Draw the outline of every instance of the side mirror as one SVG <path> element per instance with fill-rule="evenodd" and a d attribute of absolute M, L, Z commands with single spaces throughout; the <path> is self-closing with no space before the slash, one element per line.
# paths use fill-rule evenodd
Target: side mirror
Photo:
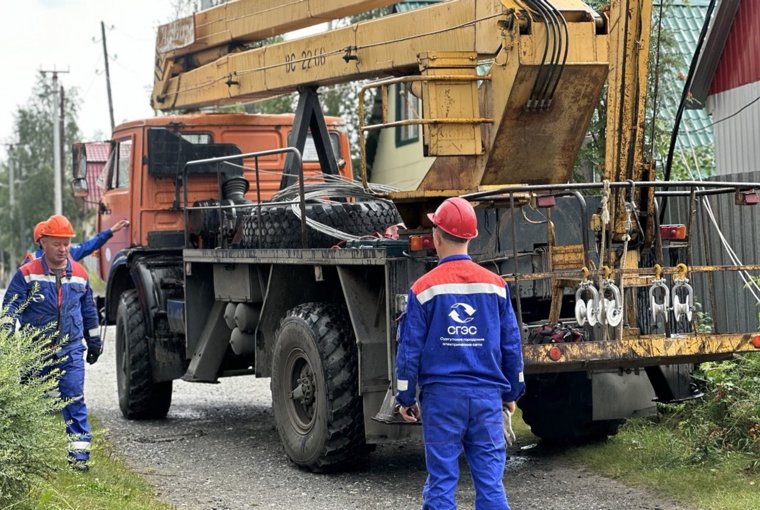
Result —
<path fill-rule="evenodd" d="M 72 181 L 72 188 L 73 196 L 77 198 L 88 198 L 89 194 L 88 184 L 86 178 L 82 177 L 75 177 Z"/>
<path fill-rule="evenodd" d="M 73 179 L 82 178 L 86 178 L 87 160 L 85 143 L 76 143 L 72 145 L 72 175 Z"/>

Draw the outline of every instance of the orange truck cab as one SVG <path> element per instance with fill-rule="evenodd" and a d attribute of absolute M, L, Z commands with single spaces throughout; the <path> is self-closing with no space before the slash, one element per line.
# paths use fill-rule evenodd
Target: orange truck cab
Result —
<path fill-rule="evenodd" d="M 184 164 L 193 160 L 279 149 L 288 146 L 293 124 L 294 114 L 262 115 L 230 113 L 201 113 L 197 114 L 163 116 L 128 122 L 117 126 L 113 132 L 110 155 L 98 182 L 102 189 L 98 218 L 98 231 L 107 228 L 124 219 L 129 220 L 130 227 L 115 234 L 102 251 L 99 258 L 99 275 L 110 282 L 109 274 L 121 251 L 130 247 L 142 247 L 150 249 L 164 249 L 181 248 L 184 240 L 184 217 L 179 202 L 185 199 L 177 192 Z M 259 178 L 252 163 L 240 170 L 249 184 L 245 197 L 254 202 L 268 200 L 280 189 L 286 154 L 280 153 L 258 158 Z M 351 159 L 344 121 L 335 117 L 325 117 L 325 122 L 340 173 L 344 177 L 352 178 Z M 192 203 L 218 197 L 218 181 L 213 167 L 204 172 L 194 172 L 187 184 L 188 202 Z M 308 135 L 302 155 L 304 175 L 316 178 L 322 174 L 313 139 Z M 77 169 L 85 169 L 85 151 L 77 149 L 85 144 L 77 144 L 74 149 L 74 181 L 80 197 L 87 193 L 85 175 L 77 175 Z"/>

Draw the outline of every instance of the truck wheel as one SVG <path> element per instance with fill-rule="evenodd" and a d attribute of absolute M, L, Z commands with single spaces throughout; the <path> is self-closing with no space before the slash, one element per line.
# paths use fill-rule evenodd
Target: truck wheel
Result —
<path fill-rule="evenodd" d="M 625 420 L 606 420 L 592 421 L 591 382 L 584 371 L 548 375 L 528 376 L 526 382 L 526 394 L 517 402 L 523 413 L 523 419 L 531 428 L 532 433 L 547 443 L 560 445 L 585 443 L 602 440 L 617 433 L 619 427 Z"/>
<path fill-rule="evenodd" d="M 288 456 L 298 466 L 317 472 L 345 468 L 362 459 L 367 450 L 365 445 L 362 404 L 358 391 L 358 368 L 356 344 L 346 311 L 334 305 L 319 303 L 305 303 L 290 310 L 280 324 L 274 346 L 271 384 L 274 419 L 282 442 Z"/>
<path fill-rule="evenodd" d="M 390 226 L 401 223 L 401 218 L 394 204 L 389 201 L 375 200 L 371 201 L 352 203 L 308 204 L 306 215 L 313 220 L 346 233 L 358 236 L 370 235 L 376 232 L 381 232 Z M 300 248 L 302 244 L 301 239 L 301 223 L 289 206 L 262 207 L 260 223 L 255 207 L 243 223 L 243 248 L 259 248 L 259 224 L 261 228 L 260 248 Z M 308 240 L 310 248 L 327 248 L 339 243 L 339 239 L 308 228 Z"/>
<path fill-rule="evenodd" d="M 165 418 L 171 403 L 172 381 L 156 383 L 152 381 L 149 346 L 146 334 L 145 320 L 136 289 L 131 289 L 122 293 L 117 311 L 116 332 L 116 365 L 119 406 L 124 417 L 128 419 L 158 419 Z"/>

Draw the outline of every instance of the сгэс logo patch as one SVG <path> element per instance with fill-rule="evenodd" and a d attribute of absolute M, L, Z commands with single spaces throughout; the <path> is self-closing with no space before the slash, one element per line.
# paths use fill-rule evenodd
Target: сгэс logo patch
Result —
<path fill-rule="evenodd" d="M 476 309 L 470 305 L 466 303 L 456 303 L 451 306 L 451 312 L 449 313 L 449 317 L 459 324 L 465 324 L 470 322 L 474 320 L 474 316 Z"/>

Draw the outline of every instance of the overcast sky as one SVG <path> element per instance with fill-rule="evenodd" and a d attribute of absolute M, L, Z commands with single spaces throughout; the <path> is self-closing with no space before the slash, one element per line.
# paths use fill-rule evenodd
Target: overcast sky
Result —
<path fill-rule="evenodd" d="M 156 26 L 173 19 L 172 0 L 21 0 L 2 2 L 3 27 L 0 31 L 0 53 L 3 63 L 3 75 L 0 81 L 0 145 L 12 142 L 14 111 L 28 101 L 40 69 L 57 69 L 70 71 L 58 77 L 65 88 L 77 87 L 80 93 L 79 127 L 86 140 L 110 136 L 110 128 L 100 22 L 105 21 L 110 67 L 115 122 L 153 115 L 149 102 L 152 79 Z M 7 158 L 6 146 L 0 147 L 0 161 Z"/>

